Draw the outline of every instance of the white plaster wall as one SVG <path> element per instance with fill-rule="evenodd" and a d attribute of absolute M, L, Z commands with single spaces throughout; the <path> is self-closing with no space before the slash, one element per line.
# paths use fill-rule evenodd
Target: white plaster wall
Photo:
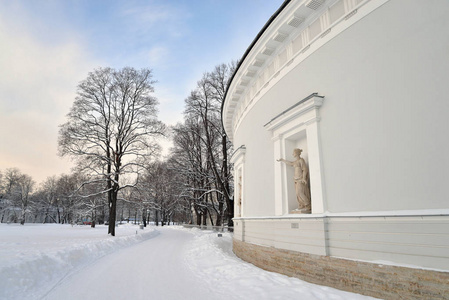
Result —
<path fill-rule="evenodd" d="M 324 191 L 327 210 L 334 212 L 449 208 L 445 187 L 449 174 L 449 158 L 446 152 L 449 148 L 449 83 L 449 1 L 391 0 L 349 28 L 319 49 L 296 67 L 275 85 L 271 87 L 247 115 L 234 135 L 234 146 L 246 145 L 245 178 L 245 216 L 274 215 L 274 197 L 273 142 L 269 133 L 263 126 L 276 115 L 313 92 L 318 92 L 326 97 L 320 110 L 321 120 L 319 127 L 321 138 L 324 180 Z"/>
<path fill-rule="evenodd" d="M 235 227 L 234 238 L 240 241 L 270 247 L 319 255 L 326 255 L 325 223 L 324 219 L 320 218 L 286 219 L 279 218 L 275 219 L 241 219 L 237 218 L 235 221 Z"/>
<path fill-rule="evenodd" d="M 242 142 L 239 145 L 239 139 L 234 141 L 235 149 L 241 145 L 250 145 L 250 148 L 246 148 L 244 167 L 245 169 L 243 181 L 244 187 L 243 203 L 244 211 L 244 216 L 264 216 L 274 214 L 274 172 L 271 164 L 273 157 L 273 149 L 271 146 L 271 140 L 270 135 L 263 127 L 263 119 L 263 115 L 256 115 L 258 125 L 262 122 L 261 128 L 255 127 L 254 130 L 246 126 L 247 130 Z"/>

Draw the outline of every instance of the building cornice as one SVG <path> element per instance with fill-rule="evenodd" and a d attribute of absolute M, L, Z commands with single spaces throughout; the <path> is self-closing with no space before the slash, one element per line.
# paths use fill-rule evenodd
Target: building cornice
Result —
<path fill-rule="evenodd" d="M 281 6 L 265 25 L 245 53 L 230 80 L 225 95 L 225 99 L 222 104 L 222 123 L 229 138 L 233 142 L 233 135 L 243 118 L 260 98 L 278 81 L 294 67 L 316 50 L 346 28 L 350 26 L 362 17 L 389 0 L 293 0 L 284 2 Z"/>
<path fill-rule="evenodd" d="M 274 13 L 266 23 L 261 30 L 257 35 L 245 52 L 242 57 L 239 61 L 234 71 L 229 80 L 228 85 L 225 91 L 224 99 L 226 99 L 227 95 L 228 95 L 229 87 L 240 68 L 242 64 L 245 60 L 248 55 L 253 48 L 256 43 L 265 31 L 270 25 L 273 21 L 291 0 L 285 0 L 275 13 Z M 223 101 L 221 107 L 222 119 L 222 123 L 223 121 L 223 110 L 225 102 L 226 101 Z M 224 128 L 224 124 L 223 122 L 223 126 Z"/>

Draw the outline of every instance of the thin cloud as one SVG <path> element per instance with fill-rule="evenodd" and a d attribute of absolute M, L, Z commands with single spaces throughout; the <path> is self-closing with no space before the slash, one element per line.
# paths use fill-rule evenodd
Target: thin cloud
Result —
<path fill-rule="evenodd" d="M 86 52 L 77 41 L 66 41 L 60 44 L 46 44 L 36 39 L 27 32 L 18 30 L 11 32 L 7 30 L 12 24 L 5 24 L 0 21 L 0 43 L 2 47 L 0 54 L 0 119 L 2 123 L 0 127 L 0 158 L 0 169 L 12 167 L 20 167 L 24 173 L 29 173 L 38 181 L 43 181 L 46 177 L 60 173 L 61 165 L 66 165 L 66 172 L 70 171 L 70 164 L 56 156 L 57 150 L 57 143 L 58 125 L 62 123 L 74 99 L 77 83 L 84 78 L 87 74 L 97 64 L 89 60 Z"/>
<path fill-rule="evenodd" d="M 159 35 L 171 38 L 175 38 L 184 36 L 186 31 L 186 26 L 181 25 L 189 18 L 190 14 L 188 13 L 179 6 L 166 3 L 147 3 L 147 2 L 135 4 L 131 7 L 127 1 L 126 5 L 127 7 L 120 10 L 120 17 L 122 23 L 127 25 L 127 30 L 131 32 L 132 31 L 142 36 L 150 36 Z"/>
<path fill-rule="evenodd" d="M 147 56 L 148 58 L 148 62 L 150 66 L 154 67 L 158 66 L 159 67 L 163 67 L 164 63 L 165 65 L 168 60 L 169 56 L 169 50 L 167 47 L 161 46 L 156 46 L 151 48 L 148 52 Z"/>

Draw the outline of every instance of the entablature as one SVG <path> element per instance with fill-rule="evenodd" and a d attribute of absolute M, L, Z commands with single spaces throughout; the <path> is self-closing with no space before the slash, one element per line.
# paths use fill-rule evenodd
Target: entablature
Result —
<path fill-rule="evenodd" d="M 242 119 L 263 94 L 289 70 L 312 53 L 318 47 L 331 38 L 331 30 L 340 23 L 345 22 L 344 26 L 349 26 L 355 21 L 353 17 L 366 4 L 370 2 L 377 2 L 364 10 L 363 15 L 389 0 L 311 0 L 293 1 L 287 4 L 279 14 L 265 30 L 258 39 L 240 65 L 229 86 L 222 112 L 223 124 L 228 135 L 231 140 Z M 283 75 L 279 76 L 282 71 Z M 326 35 L 327 39 L 323 39 Z"/>

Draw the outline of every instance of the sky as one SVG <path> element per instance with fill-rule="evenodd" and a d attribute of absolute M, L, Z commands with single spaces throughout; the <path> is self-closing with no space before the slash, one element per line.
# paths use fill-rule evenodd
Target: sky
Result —
<path fill-rule="evenodd" d="M 257 34 L 283 1 L 279 0 L 129 0 L 45 0 L 40 1 L 18 0 L 0 2 L 0 172 L 14 167 L 31 176 L 38 184 L 48 177 L 70 173 L 73 165 L 69 158 L 58 156 L 57 144 L 59 125 L 63 124 L 76 95 L 76 85 L 97 67 L 112 67 L 118 69 L 128 66 L 136 68 L 151 68 L 156 81 L 154 94 L 159 100 L 159 119 L 170 126 L 182 121 L 184 101 L 204 72 L 211 71 L 216 65 L 240 59 Z"/>

